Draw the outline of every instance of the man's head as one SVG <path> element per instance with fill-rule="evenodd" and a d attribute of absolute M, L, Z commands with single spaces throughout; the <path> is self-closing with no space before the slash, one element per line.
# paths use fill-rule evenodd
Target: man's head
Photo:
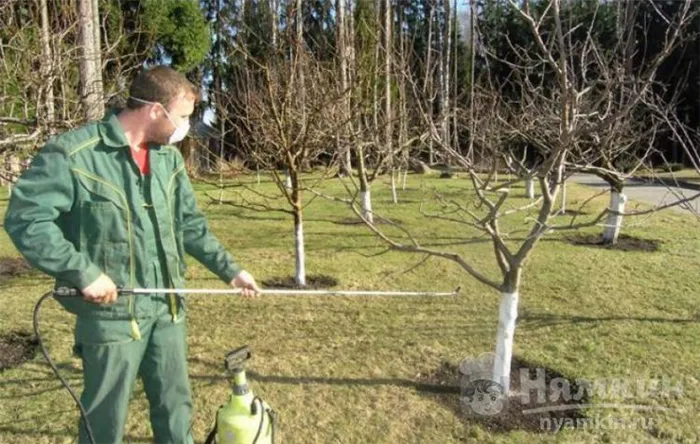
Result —
<path fill-rule="evenodd" d="M 199 91 L 185 76 L 166 66 L 156 66 L 139 73 L 132 83 L 129 92 L 129 97 L 126 105 L 128 110 L 139 115 L 139 121 L 144 123 L 147 141 L 163 144 L 172 143 L 182 139 L 189 128 L 189 119 L 194 110 L 194 106 L 200 99 Z"/>

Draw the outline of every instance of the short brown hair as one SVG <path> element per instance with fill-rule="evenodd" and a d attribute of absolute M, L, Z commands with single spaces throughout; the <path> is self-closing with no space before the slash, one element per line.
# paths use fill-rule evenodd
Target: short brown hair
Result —
<path fill-rule="evenodd" d="M 131 85 L 129 91 L 129 98 L 126 105 L 128 109 L 137 109 L 145 105 L 144 103 L 131 98 L 135 98 L 151 102 L 157 102 L 166 107 L 178 96 L 183 92 L 187 95 L 191 95 L 197 104 L 201 100 L 200 91 L 182 74 L 167 66 L 159 65 L 142 71 L 136 76 Z"/>

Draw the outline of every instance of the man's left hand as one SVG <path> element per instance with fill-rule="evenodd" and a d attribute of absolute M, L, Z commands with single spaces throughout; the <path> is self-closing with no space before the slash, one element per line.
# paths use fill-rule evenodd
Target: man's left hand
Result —
<path fill-rule="evenodd" d="M 248 298 L 256 296 L 260 293 L 260 289 L 256 283 L 254 277 L 249 273 L 243 270 L 234 279 L 230 284 L 233 288 L 241 288 L 243 296 Z"/>

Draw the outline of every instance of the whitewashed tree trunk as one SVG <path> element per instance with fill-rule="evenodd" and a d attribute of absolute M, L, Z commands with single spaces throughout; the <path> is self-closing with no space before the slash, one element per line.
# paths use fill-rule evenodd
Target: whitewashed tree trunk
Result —
<path fill-rule="evenodd" d="M 306 286 L 305 257 L 305 247 L 304 242 L 303 221 L 301 211 L 296 211 L 294 215 L 295 250 L 296 266 L 296 270 L 295 281 L 298 286 Z"/>
<path fill-rule="evenodd" d="M 526 190 L 526 194 L 527 198 L 532 199 L 536 198 L 535 197 L 535 190 L 534 181 L 532 177 L 526 179 L 525 184 Z"/>
<path fill-rule="evenodd" d="M 403 173 L 402 186 L 402 190 L 406 190 L 407 182 L 408 168 L 406 168 Z"/>
<path fill-rule="evenodd" d="M 614 212 L 620 213 L 624 212 L 624 210 L 627 199 L 626 195 L 614 190 L 612 190 L 609 209 L 612 212 L 608 214 L 607 221 L 603 236 L 604 243 L 609 244 L 616 244 L 619 236 L 622 225 L 623 217 L 622 215 L 614 214 Z"/>
<path fill-rule="evenodd" d="M 508 394 L 510 387 L 510 374 L 513 350 L 513 345 L 516 321 L 518 310 L 518 302 L 519 296 L 517 291 L 512 293 L 503 293 L 501 298 L 499 316 L 499 322 L 496 340 L 496 356 L 494 362 L 492 381 L 500 383 L 504 390 L 504 394 Z"/>
<path fill-rule="evenodd" d="M 567 193 L 566 181 L 565 180 L 562 182 L 561 193 L 561 208 L 560 213 L 563 215 L 567 214 L 566 213 Z"/>
<path fill-rule="evenodd" d="M 288 171 L 287 171 L 285 175 L 285 187 L 288 189 L 292 189 L 292 180 L 290 175 Z"/>
<path fill-rule="evenodd" d="M 399 203 L 398 202 L 397 194 L 396 179 L 396 175 L 394 170 L 392 170 L 391 173 L 391 182 L 392 202 L 395 204 Z M 400 171 L 396 174 L 400 175 Z"/>
<path fill-rule="evenodd" d="M 371 223 L 373 223 L 373 216 L 371 198 L 371 191 L 368 187 L 368 189 L 360 192 L 361 199 L 362 205 L 362 212 L 365 219 Z"/>

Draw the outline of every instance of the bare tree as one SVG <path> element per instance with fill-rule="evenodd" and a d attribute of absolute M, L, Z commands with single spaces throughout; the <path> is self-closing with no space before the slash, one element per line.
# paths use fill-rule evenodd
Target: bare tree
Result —
<path fill-rule="evenodd" d="M 632 125 L 634 107 L 643 102 L 644 90 L 635 89 L 634 99 L 620 103 L 610 112 L 607 97 L 620 97 L 612 89 L 617 83 L 607 81 L 606 73 L 615 66 L 613 60 L 603 58 L 595 45 L 590 22 L 585 42 L 569 40 L 562 18 L 565 14 L 560 0 L 553 0 L 541 15 L 532 11 L 527 1 L 522 4 L 509 0 L 510 5 L 529 27 L 536 46 L 535 54 L 518 47 L 519 62 L 510 66 L 514 72 L 512 78 L 522 92 L 516 101 L 505 97 L 490 81 L 473 89 L 471 135 L 482 156 L 498 159 L 528 173 L 506 181 L 496 181 L 496 161 L 486 174 L 481 174 L 470 157 L 456 149 L 442 137 L 440 127 L 430 116 L 430 101 L 419 100 L 423 95 L 409 72 L 404 72 L 413 88 L 417 110 L 430 138 L 442 152 L 468 171 L 472 194 L 461 199 L 436 196 L 440 211 L 422 210 L 425 216 L 456 224 L 465 236 L 477 241 L 486 239 L 493 245 L 495 277 L 490 269 L 481 268 L 459 253 L 424 246 L 407 230 L 393 223 L 394 228 L 403 232 L 400 236 L 391 235 L 366 218 L 358 205 L 356 192 L 348 187 L 351 199 L 337 198 L 346 202 L 371 230 L 393 249 L 444 258 L 456 262 L 470 276 L 501 293 L 501 299 L 492 378 L 508 392 L 516 320 L 524 266 L 539 241 L 549 232 L 595 225 L 612 210 L 608 209 L 582 223 L 566 222 L 557 218 L 556 200 L 563 185 L 567 169 L 581 169 L 580 160 L 587 149 L 599 150 L 600 144 L 590 144 L 591 130 L 600 139 L 623 139 L 629 131 L 621 124 Z M 530 177 L 539 184 L 539 198 L 526 202 L 512 200 L 512 186 Z M 687 9 L 669 23 L 669 42 L 687 22 Z M 647 85 L 652 71 L 643 70 L 637 82 L 627 79 L 624 85 Z M 530 149 L 535 160 L 526 165 L 522 152 L 523 145 Z M 541 72 L 544 65 L 554 78 L 553 85 L 547 76 L 533 76 L 532 72 Z M 486 54 L 493 59 L 499 58 L 499 54 Z M 591 70 L 592 65 L 607 69 Z"/>
<path fill-rule="evenodd" d="M 235 186 L 243 190 L 237 193 L 237 199 L 222 201 L 236 207 L 260 211 L 275 211 L 289 214 L 293 220 L 294 230 L 296 266 L 295 281 L 298 286 L 307 285 L 303 214 L 312 199 L 304 201 L 304 192 L 313 189 L 324 179 L 330 170 L 327 163 L 326 173 L 319 178 L 305 180 L 303 176 L 305 165 L 309 165 L 323 155 L 331 156 L 329 162 L 331 167 L 336 160 L 332 146 L 340 128 L 345 125 L 343 106 L 344 96 L 338 92 L 336 71 L 310 59 L 301 51 L 292 60 L 257 61 L 251 58 L 251 82 L 241 82 L 238 87 L 244 89 L 231 92 L 227 99 L 235 103 L 235 108 L 244 110 L 245 115 L 229 124 L 239 126 L 239 132 L 250 135 L 249 154 L 257 163 L 270 169 L 279 194 L 269 195 L 244 185 Z M 289 179 L 289 185 L 280 170 L 285 172 Z M 302 71 L 305 84 L 301 85 L 302 79 L 298 76 Z M 299 94 L 300 89 L 307 91 L 304 95 Z"/>

